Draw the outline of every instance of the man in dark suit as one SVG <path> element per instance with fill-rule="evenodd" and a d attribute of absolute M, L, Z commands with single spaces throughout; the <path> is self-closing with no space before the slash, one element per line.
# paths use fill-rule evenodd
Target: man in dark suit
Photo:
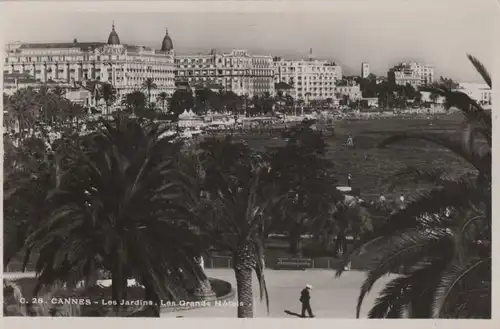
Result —
<path fill-rule="evenodd" d="M 305 313 L 307 310 L 309 317 L 314 317 L 311 307 L 310 302 L 311 297 L 310 296 L 310 291 L 312 288 L 312 286 L 308 284 L 301 292 L 300 302 L 302 303 L 302 307 L 301 316 L 306 318 Z"/>

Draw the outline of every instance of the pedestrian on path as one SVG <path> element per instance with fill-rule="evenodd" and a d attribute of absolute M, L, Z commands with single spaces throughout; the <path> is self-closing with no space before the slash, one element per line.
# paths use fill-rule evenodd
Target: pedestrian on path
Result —
<path fill-rule="evenodd" d="M 301 292 L 300 302 L 302 303 L 301 317 L 306 317 L 305 313 L 307 312 L 310 318 L 314 317 L 311 307 L 310 302 L 311 298 L 310 293 L 311 288 L 312 290 L 312 286 L 308 284 Z"/>

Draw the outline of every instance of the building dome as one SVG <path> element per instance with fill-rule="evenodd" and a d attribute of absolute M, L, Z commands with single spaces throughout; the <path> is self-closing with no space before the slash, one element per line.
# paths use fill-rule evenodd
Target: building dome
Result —
<path fill-rule="evenodd" d="M 172 40 L 168 34 L 168 28 L 164 37 L 162 43 L 161 51 L 169 51 L 173 50 L 173 44 Z"/>
<path fill-rule="evenodd" d="M 112 30 L 108 38 L 108 40 L 107 44 L 110 45 L 119 45 L 120 43 L 119 37 L 115 30 L 115 26 L 113 21 Z"/>

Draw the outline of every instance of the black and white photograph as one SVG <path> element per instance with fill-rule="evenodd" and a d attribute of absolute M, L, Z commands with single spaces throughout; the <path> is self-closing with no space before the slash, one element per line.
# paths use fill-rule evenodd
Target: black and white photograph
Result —
<path fill-rule="evenodd" d="M 1 4 L 3 124 L 3 317 L 271 318 L 318 323 L 315 319 L 492 319 L 492 138 L 492 84 L 500 3 L 486 0 L 334 0 L 330 1 L 184 1 L 18 2 Z"/>

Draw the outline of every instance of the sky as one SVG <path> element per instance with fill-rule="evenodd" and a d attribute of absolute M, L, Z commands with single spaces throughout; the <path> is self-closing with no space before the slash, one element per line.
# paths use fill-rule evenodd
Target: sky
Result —
<path fill-rule="evenodd" d="M 500 8 L 495 0 L 363 0 L 329 0 L 331 1 L 272 3 L 263 1 L 251 3 L 191 2 L 144 3 L 105 1 L 99 4 L 88 3 L 84 4 L 71 1 L 53 6 L 37 3 L 28 6 L 20 4 L 3 10 L 2 25 L 4 43 L 12 41 L 33 42 L 71 42 L 75 37 L 80 41 L 107 41 L 113 20 L 122 43 L 146 45 L 159 48 L 167 27 L 177 53 L 206 53 L 212 48 L 227 52 L 233 48 L 243 48 L 257 54 L 268 54 L 293 59 L 307 57 L 311 47 L 315 57 L 336 61 L 342 66 L 346 74 L 359 74 L 361 62 L 370 62 L 373 74 L 386 75 L 388 68 L 398 62 L 415 60 L 435 67 L 437 77 L 441 75 L 462 81 L 481 82 L 480 78 L 466 58 L 466 53 L 471 53 L 482 61 L 492 72 L 494 56 L 493 37 Z"/>

